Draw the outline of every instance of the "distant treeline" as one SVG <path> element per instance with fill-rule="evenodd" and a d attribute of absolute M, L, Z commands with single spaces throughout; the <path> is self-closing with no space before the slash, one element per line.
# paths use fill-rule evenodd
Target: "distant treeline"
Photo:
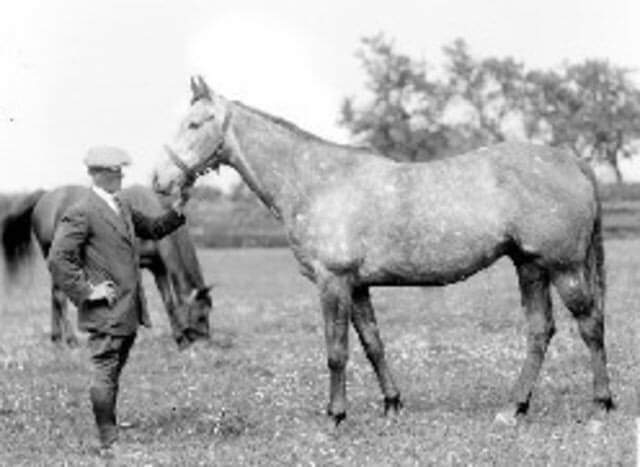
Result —
<path fill-rule="evenodd" d="M 628 184 L 605 184 L 600 187 L 601 198 L 603 201 L 603 219 L 605 238 L 615 238 L 636 237 L 640 236 L 640 183 L 632 183 Z"/>
<path fill-rule="evenodd" d="M 215 248 L 248 247 L 278 247 L 287 245 L 287 238 L 280 224 L 252 193 L 243 184 L 230 194 L 225 194 L 214 188 L 207 186 L 199 186 L 195 188 L 192 199 L 188 206 L 189 212 L 188 216 L 190 228 L 194 240 L 199 246 Z M 602 185 L 600 189 L 604 211 L 604 230 L 606 238 L 616 238 L 640 236 L 640 183 Z"/>
<path fill-rule="evenodd" d="M 191 234 L 196 244 L 203 247 L 223 248 L 238 247 L 278 247 L 287 245 L 287 238 L 281 225 L 258 199 L 244 184 L 239 184 L 231 194 L 225 194 L 213 187 L 204 185 L 195 187 L 188 205 L 188 221 Z"/>

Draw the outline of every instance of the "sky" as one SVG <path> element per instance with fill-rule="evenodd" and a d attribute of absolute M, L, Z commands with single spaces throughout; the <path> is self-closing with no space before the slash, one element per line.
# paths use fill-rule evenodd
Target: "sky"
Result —
<path fill-rule="evenodd" d="M 277 0 L 155 0 L 23 0 L 0 3 L 0 193 L 50 187 L 71 183 L 89 183 L 82 159 L 90 146 L 104 144 L 120 146 L 131 154 L 135 164 L 126 169 L 125 183 L 146 183 L 164 142 L 169 141 L 189 103 L 189 76 L 201 73 L 214 91 L 287 119 L 316 135 L 341 143 L 350 142 L 348 133 L 337 125 L 342 98 L 363 95 L 365 76 L 355 55 L 361 38 L 381 32 L 394 41 L 398 51 L 437 65 L 442 60 L 441 47 L 462 36 L 476 56 L 513 56 L 531 67 L 550 67 L 587 58 L 607 58 L 614 64 L 640 70 L 640 27 L 640 0 L 539 0 L 533 1 L 501 0 L 482 2 L 475 0 L 326 0 L 313 2 Z M 237 176 L 229 169 L 207 176 L 205 182 L 227 188 L 237 182 Z M 640 162 L 625 168 L 631 178 L 640 180 Z"/>

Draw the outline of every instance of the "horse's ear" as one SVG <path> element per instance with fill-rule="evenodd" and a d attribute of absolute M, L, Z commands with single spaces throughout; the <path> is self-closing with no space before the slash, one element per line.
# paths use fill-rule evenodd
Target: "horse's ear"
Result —
<path fill-rule="evenodd" d="M 196 81 L 192 75 L 190 78 L 190 86 L 194 97 L 195 97 L 200 94 L 199 93 L 198 83 Z"/>
<path fill-rule="evenodd" d="M 192 290 L 187 299 L 187 303 L 192 303 L 196 300 L 201 300 L 209 297 L 209 292 L 214 286 L 214 284 L 210 284 L 201 287 L 192 289 Z"/>
<path fill-rule="evenodd" d="M 192 76 L 190 80 L 191 90 L 193 94 L 191 101 L 192 104 L 201 99 L 206 99 L 211 100 L 211 92 L 208 86 L 204 80 L 199 74 L 195 78 Z"/>
<path fill-rule="evenodd" d="M 216 284 L 209 284 L 205 286 L 200 288 L 198 292 L 198 298 L 203 298 L 208 295 L 211 290 L 215 285 Z"/>
<path fill-rule="evenodd" d="M 202 96 L 206 98 L 211 99 L 211 91 L 209 87 L 200 74 L 197 77 L 198 83 Z"/>

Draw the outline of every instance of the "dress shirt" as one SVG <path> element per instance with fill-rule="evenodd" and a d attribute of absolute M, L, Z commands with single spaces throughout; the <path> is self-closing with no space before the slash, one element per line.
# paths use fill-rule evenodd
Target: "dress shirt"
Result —
<path fill-rule="evenodd" d="M 114 195 L 99 187 L 93 184 L 92 190 L 101 198 L 120 216 L 120 210 L 116 201 Z"/>

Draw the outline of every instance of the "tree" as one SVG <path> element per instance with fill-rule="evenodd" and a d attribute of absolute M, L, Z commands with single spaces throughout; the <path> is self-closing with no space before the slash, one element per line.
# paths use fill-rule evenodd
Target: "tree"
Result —
<path fill-rule="evenodd" d="M 356 54 L 367 74 L 366 87 L 372 99 L 357 109 L 353 98 L 346 98 L 341 109 L 342 122 L 360 142 L 366 142 L 381 152 L 402 160 L 427 160 L 460 152 L 485 144 L 503 141 L 508 137 L 509 123 L 518 118 L 526 88 L 523 65 L 510 58 L 478 60 L 472 57 L 464 40 L 460 39 L 443 48 L 445 56 L 444 72 L 439 80 L 434 72 L 427 73 L 428 66 L 396 51 L 393 42 L 380 35 L 362 39 L 362 45 Z"/>
<path fill-rule="evenodd" d="M 369 145 L 382 153 L 399 160 L 427 160 L 441 155 L 449 149 L 450 129 L 443 121 L 442 114 L 445 109 L 447 98 L 443 85 L 437 81 L 429 78 L 425 64 L 397 52 L 393 42 L 386 39 L 381 33 L 372 37 L 362 38 L 362 47 L 356 54 L 365 70 L 367 77 L 366 87 L 371 95 L 370 101 L 360 107 L 356 106 L 353 98 L 346 98 L 342 103 L 340 123 L 348 128 L 358 141 Z"/>
<path fill-rule="evenodd" d="M 445 60 L 445 68 L 448 78 L 447 86 L 449 99 L 448 108 L 459 115 L 458 129 L 469 137 L 468 145 L 476 146 L 504 141 L 508 138 L 511 126 L 521 120 L 521 112 L 526 92 L 526 84 L 523 65 L 512 58 L 496 58 L 476 59 L 471 56 L 467 43 L 462 39 L 456 39 L 453 43 L 444 47 Z"/>
<path fill-rule="evenodd" d="M 529 83 L 527 106 L 527 126 L 529 135 L 554 145 L 563 145 L 572 149 L 577 156 L 606 162 L 614 168 L 618 182 L 623 181 L 618 162 L 621 157 L 630 157 L 632 141 L 640 137 L 640 92 L 629 78 L 630 70 L 614 66 L 603 60 L 587 60 L 581 63 L 567 65 L 561 72 L 549 71 L 529 73 L 527 78 Z"/>

